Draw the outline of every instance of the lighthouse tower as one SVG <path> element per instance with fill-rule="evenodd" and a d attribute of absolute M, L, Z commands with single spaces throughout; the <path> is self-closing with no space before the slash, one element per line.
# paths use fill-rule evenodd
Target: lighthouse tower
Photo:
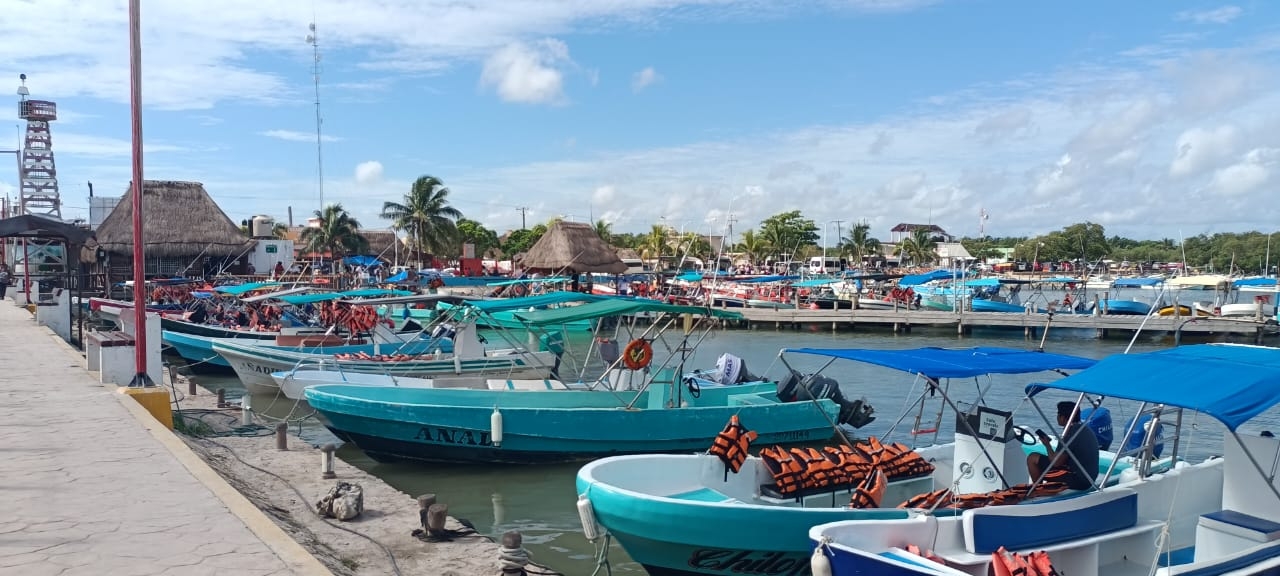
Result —
<path fill-rule="evenodd" d="M 25 84 L 26 74 L 21 74 L 20 78 L 22 82 L 17 92 L 20 98 L 19 107 L 19 118 L 26 121 L 26 128 L 20 156 L 20 188 L 17 215 L 28 214 L 42 216 L 61 221 L 61 208 L 50 128 L 50 122 L 57 120 L 56 103 L 49 101 L 28 99 L 29 91 Z M 33 239 L 24 239 L 15 258 L 14 274 L 23 276 L 25 281 L 31 276 L 56 275 L 64 272 L 66 260 L 66 250 L 62 243 Z M 28 262 L 34 267 L 29 271 Z"/>

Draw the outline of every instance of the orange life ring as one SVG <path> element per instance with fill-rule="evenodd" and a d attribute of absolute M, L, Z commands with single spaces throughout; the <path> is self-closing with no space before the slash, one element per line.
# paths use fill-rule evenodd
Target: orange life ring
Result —
<path fill-rule="evenodd" d="M 623 363 L 629 370 L 640 370 L 648 366 L 651 362 L 653 358 L 653 351 L 650 343 L 641 338 L 632 341 L 624 348 L 622 356 Z"/>

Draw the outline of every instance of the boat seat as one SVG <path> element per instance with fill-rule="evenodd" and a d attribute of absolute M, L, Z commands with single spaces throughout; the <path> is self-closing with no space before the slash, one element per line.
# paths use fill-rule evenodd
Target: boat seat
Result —
<path fill-rule="evenodd" d="M 1007 547 L 1008 550 L 1022 554 L 1043 550 L 1053 556 L 1053 553 L 1065 550 L 1082 548 L 1110 541 L 1118 540 L 1142 534 L 1159 532 L 1164 525 L 1162 521 L 1154 520 L 1139 523 L 1126 528 L 1078 539 L 1061 541 L 1047 545 L 1024 548 L 1017 548 Z M 934 553 L 948 563 L 960 566 L 979 566 L 990 562 L 992 558 L 991 553 L 981 554 L 976 554 L 963 550 L 940 551 L 935 549 Z"/>
<path fill-rule="evenodd" d="M 731 407 L 735 406 L 764 405 L 776 404 L 779 402 L 763 396 L 759 394 L 736 394 L 727 396 L 727 405 Z"/>
<path fill-rule="evenodd" d="M 1261 543 L 1272 542 L 1280 538 L 1280 523 L 1232 510 L 1221 510 L 1216 512 L 1202 515 L 1199 521 L 1199 525 L 1222 532 L 1249 539 Z"/>
<path fill-rule="evenodd" d="M 525 380 L 495 379 L 487 379 L 487 385 L 490 390 L 558 390 L 565 389 L 565 386 L 558 381 L 545 379 L 540 380 L 532 379 Z"/>

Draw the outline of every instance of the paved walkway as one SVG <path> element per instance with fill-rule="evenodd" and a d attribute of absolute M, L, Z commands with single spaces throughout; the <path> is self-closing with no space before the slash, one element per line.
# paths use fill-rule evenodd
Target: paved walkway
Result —
<path fill-rule="evenodd" d="M 267 519 L 248 514 L 233 499 L 221 500 L 205 474 L 187 469 L 167 442 L 151 433 L 119 399 L 114 386 L 101 386 L 74 355 L 11 300 L 0 301 L 0 573 L 27 576 L 60 575 L 289 575 L 309 572 L 307 560 L 296 555 L 293 542 L 282 543 L 259 524 Z"/>

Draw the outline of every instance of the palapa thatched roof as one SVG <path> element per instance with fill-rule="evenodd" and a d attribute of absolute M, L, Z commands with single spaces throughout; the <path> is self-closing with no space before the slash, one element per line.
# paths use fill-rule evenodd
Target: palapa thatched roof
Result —
<path fill-rule="evenodd" d="M 359 234 L 365 238 L 369 246 L 368 253 L 389 260 L 392 258 L 397 249 L 393 245 L 398 239 L 396 233 L 388 230 L 361 230 Z M 405 248 L 398 249 L 403 252 Z"/>
<path fill-rule="evenodd" d="M 202 253 L 208 256 L 225 256 L 239 254 L 253 242 L 242 234 L 239 228 L 212 199 L 199 182 L 163 181 L 145 180 L 143 187 L 143 227 L 144 247 L 148 257 L 194 256 Z M 133 243 L 132 220 L 132 185 L 96 231 L 97 243 L 109 253 L 131 254 Z"/>
<path fill-rule="evenodd" d="M 620 274 L 628 269 L 612 248 L 599 237 L 591 224 L 557 221 L 550 228 L 524 255 L 519 264 L 528 269 L 569 270 L 577 272 L 588 272 Z"/>

